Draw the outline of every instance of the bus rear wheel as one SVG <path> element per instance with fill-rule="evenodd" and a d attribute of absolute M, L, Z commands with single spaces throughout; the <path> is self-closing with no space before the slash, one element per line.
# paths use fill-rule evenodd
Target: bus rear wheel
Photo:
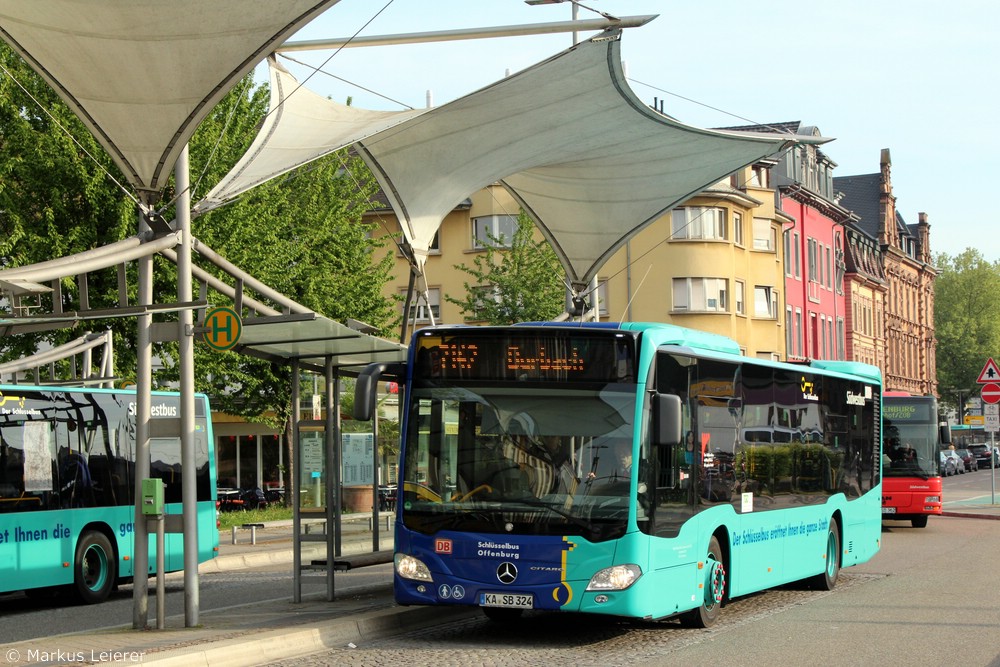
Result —
<path fill-rule="evenodd" d="M 922 516 L 913 517 L 911 520 L 911 524 L 913 528 L 926 528 L 928 521 L 928 515 L 920 515 Z"/>
<path fill-rule="evenodd" d="M 824 572 L 810 579 L 811 587 L 817 590 L 829 591 L 834 589 L 838 578 L 841 566 L 840 539 L 837 521 L 831 520 L 829 526 L 825 559 L 826 565 Z"/>
<path fill-rule="evenodd" d="M 704 628 L 711 627 L 718 619 L 721 614 L 722 603 L 725 593 L 726 580 L 721 547 L 717 538 L 713 535 L 710 540 L 706 556 L 704 571 L 704 595 L 702 603 L 699 607 L 681 615 L 681 624 L 687 627 Z"/>
<path fill-rule="evenodd" d="M 88 531 L 81 534 L 76 549 L 74 567 L 74 588 L 81 601 L 88 604 L 95 604 L 105 600 L 116 585 L 117 564 L 111 542 L 103 533 L 96 531 Z"/>

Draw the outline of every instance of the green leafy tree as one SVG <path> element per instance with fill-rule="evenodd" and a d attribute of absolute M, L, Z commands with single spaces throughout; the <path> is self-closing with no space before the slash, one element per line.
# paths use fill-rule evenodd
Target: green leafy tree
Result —
<path fill-rule="evenodd" d="M 360 218 L 376 185 L 361 161 L 342 153 L 322 159 L 283 178 L 252 190 L 238 201 L 193 220 L 193 235 L 246 272 L 296 301 L 334 320 L 357 318 L 388 334 L 398 322 L 393 300 L 381 297 L 381 287 L 389 280 L 392 256 L 377 260 L 381 243 Z M 5 46 L 0 46 L 0 61 L 24 88 L 0 74 L 0 267 L 21 266 L 100 247 L 136 233 L 135 203 L 116 183 L 126 182 L 85 128 L 39 77 Z M 196 344 L 196 387 L 214 396 L 215 408 L 253 420 L 288 427 L 290 410 L 289 368 L 231 353 L 218 353 Z M 267 110 L 267 86 L 256 87 L 249 76 L 215 107 L 189 142 L 193 201 L 218 181 L 248 148 Z M 114 327 L 117 371 L 126 378 L 134 376 L 135 320 L 123 318 L 108 321 Z M 0 356 L 13 359 L 36 351 L 40 337 L 55 345 L 79 336 L 79 331 L 61 330 L 38 336 L 8 336 L 0 340 Z M 118 304 L 118 280 L 115 270 L 92 272 L 88 277 L 91 308 L 112 307 Z M 176 269 L 164 259 L 155 260 L 154 301 L 164 303 L 177 301 Z M 161 344 L 154 352 L 167 366 L 153 381 L 168 387 L 178 380 L 176 344 Z M 63 280 L 63 309 L 81 309 L 75 279 Z M 127 276 L 130 302 L 135 303 L 136 279 L 134 265 Z M 212 305 L 231 305 L 229 298 L 209 291 L 208 300 Z M 162 201 L 172 201 L 174 190 L 168 186 Z M 167 220 L 176 216 L 169 205 L 162 213 Z M 38 308 L 51 311 L 51 303 L 39 302 Z"/>
<path fill-rule="evenodd" d="M 550 320 L 565 310 L 565 296 L 564 271 L 547 240 L 535 240 L 533 223 L 523 211 L 518 215 L 517 226 L 508 248 L 502 247 L 501 240 L 492 237 L 484 252 L 474 258 L 473 265 L 459 264 L 456 268 L 472 276 L 474 282 L 464 282 L 466 293 L 462 299 L 445 296 L 446 300 L 459 306 L 467 320 L 497 325 L 512 324 L 517 322 Z"/>
<path fill-rule="evenodd" d="M 362 161 L 343 152 L 320 159 L 286 177 L 254 188 L 236 202 L 197 218 L 192 224 L 194 236 L 234 264 L 289 298 L 333 320 L 344 321 L 349 317 L 371 324 L 382 334 L 388 334 L 399 322 L 392 298 L 382 297 L 382 286 L 391 278 L 392 255 L 377 256 L 383 243 L 361 219 L 377 186 Z M 196 344 L 196 386 L 214 396 L 216 409 L 286 430 L 286 443 L 291 443 L 290 368 L 233 353 L 221 353 Z M 253 87 L 247 82 L 229 95 L 202 125 L 191 142 L 191 171 L 207 183 L 216 182 L 245 151 L 265 113 L 266 89 Z M 176 346 L 167 346 L 162 354 L 172 362 L 163 379 L 174 381 L 178 373 Z M 229 298 L 209 292 L 210 304 L 229 305 Z M 172 287 L 171 270 L 160 275 L 167 288 Z M 287 489 L 294 473 L 288 465 L 285 470 Z M 310 386 L 300 379 L 305 396 Z M 284 460 L 292 461 L 290 450 Z"/>
<path fill-rule="evenodd" d="M 1000 354 L 1000 304 L 995 297 L 1000 291 L 1000 265 L 988 262 L 977 250 L 970 248 L 955 257 L 940 253 L 935 259 L 939 274 L 935 281 L 935 309 L 934 318 L 937 342 L 936 360 L 939 391 L 943 401 L 957 406 L 957 391 L 975 388 L 978 375 L 986 360 Z"/>
<path fill-rule="evenodd" d="M 126 182 L 105 152 L 45 82 L 5 45 L 0 44 L 0 61 L 5 71 L 0 74 L 0 268 L 23 266 L 95 248 L 123 239 L 135 230 L 134 204 L 117 183 Z M 36 352 L 40 340 L 56 346 L 80 336 L 80 330 L 63 329 L 28 335 L 0 337 L 0 359 L 16 359 Z M 112 307 L 118 303 L 117 275 L 113 270 L 89 275 L 88 294 L 91 308 Z M 112 328 L 120 364 L 134 365 L 133 347 L 125 342 L 135 340 L 134 325 L 124 319 L 95 323 L 91 328 Z M 67 311 L 81 309 L 76 279 L 61 280 L 62 308 Z M 52 312 L 52 293 L 28 300 L 41 312 Z M 57 373 L 67 370 L 67 362 L 57 365 Z"/>

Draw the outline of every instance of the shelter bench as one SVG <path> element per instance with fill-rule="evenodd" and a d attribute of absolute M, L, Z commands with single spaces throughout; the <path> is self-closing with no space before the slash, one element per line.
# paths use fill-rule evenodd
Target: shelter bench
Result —
<path fill-rule="evenodd" d="M 263 529 L 266 525 L 262 523 L 245 523 L 238 526 L 234 525 L 232 528 L 232 544 L 237 545 L 237 529 L 250 530 L 251 536 L 251 544 L 256 546 L 256 530 L 259 528 Z"/>
<path fill-rule="evenodd" d="M 393 550 L 380 550 L 382 551 L 372 552 L 337 558 L 334 561 L 334 571 L 346 571 L 359 568 L 389 563 L 393 561 Z M 326 569 L 327 565 L 327 559 L 316 559 L 311 561 L 309 569 Z"/>

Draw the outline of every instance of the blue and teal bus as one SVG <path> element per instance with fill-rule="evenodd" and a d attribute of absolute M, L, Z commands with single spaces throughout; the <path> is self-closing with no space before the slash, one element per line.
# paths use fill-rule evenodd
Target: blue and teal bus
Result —
<path fill-rule="evenodd" d="M 881 379 L 878 368 L 860 363 L 826 361 L 792 364 L 741 356 L 738 344 L 727 338 L 663 324 L 588 324 L 536 323 L 503 327 L 429 327 L 414 333 L 406 364 L 369 366 L 357 379 L 354 417 L 370 419 L 378 378 L 387 376 L 403 384 L 400 480 L 395 530 L 394 593 L 400 605 L 478 605 L 492 619 L 509 619 L 528 609 L 572 611 L 655 619 L 678 617 L 687 624 L 706 628 L 716 621 L 726 600 L 801 579 L 824 590 L 834 587 L 841 568 L 870 560 L 879 549 L 881 525 L 880 442 Z"/>
<path fill-rule="evenodd" d="M 135 392 L 95 389 L 72 389 L 4 385 L 0 387 L 0 592 L 23 590 L 32 597 L 70 590 L 87 604 L 104 600 L 118 584 L 133 579 L 135 496 Z M 215 498 L 216 476 L 209 404 L 205 396 L 197 396 L 195 403 L 199 561 L 206 561 L 218 554 Z M 181 450 L 179 438 L 152 438 L 150 442 L 150 476 L 163 479 L 167 513 L 181 513 Z M 153 392 L 150 420 L 177 419 L 181 414 L 178 394 Z M 183 543 L 181 534 L 166 534 L 165 563 L 167 571 L 183 570 Z M 151 540 L 149 564 L 155 568 L 155 540 Z"/>

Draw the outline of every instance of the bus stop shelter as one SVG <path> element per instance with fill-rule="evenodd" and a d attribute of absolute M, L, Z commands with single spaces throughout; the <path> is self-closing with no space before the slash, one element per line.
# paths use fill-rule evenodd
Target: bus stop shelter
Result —
<path fill-rule="evenodd" d="M 241 335 L 233 350 L 238 353 L 291 366 L 293 456 L 290 495 L 293 508 L 293 532 L 294 602 L 301 602 L 302 572 L 311 565 L 302 561 L 302 547 L 307 542 L 325 541 L 327 557 L 322 567 L 326 573 L 327 599 L 333 601 L 335 594 L 335 560 L 341 553 L 342 464 L 343 456 L 340 422 L 340 390 L 342 377 L 355 375 L 369 363 L 392 363 L 405 361 L 406 347 L 370 334 L 371 328 L 360 322 L 350 321 L 345 325 L 312 313 L 273 316 L 244 321 Z M 303 420 L 299 379 L 303 371 L 324 376 L 325 393 L 322 403 L 326 408 L 324 418 Z M 377 500 L 380 460 L 377 438 L 377 417 L 372 426 L 372 553 L 380 552 L 379 507 Z M 305 533 L 303 519 L 309 516 L 323 519 L 328 529 L 319 534 Z M 322 455 L 314 445 L 319 439 L 322 443 Z M 303 512 L 303 499 L 308 499 L 310 507 Z M 308 489 L 303 483 L 307 473 L 310 481 Z"/>

